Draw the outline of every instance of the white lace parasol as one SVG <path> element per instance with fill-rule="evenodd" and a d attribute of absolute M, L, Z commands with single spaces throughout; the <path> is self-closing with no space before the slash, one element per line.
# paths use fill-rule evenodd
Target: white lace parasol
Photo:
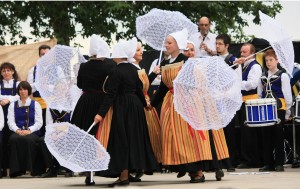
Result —
<path fill-rule="evenodd" d="M 66 122 L 56 123 L 47 125 L 46 129 L 45 140 L 47 146 L 52 155 L 57 159 L 61 166 L 63 166 L 75 172 L 94 171 L 99 171 L 108 169 L 108 165 L 110 160 L 110 156 L 102 145 L 92 136 L 83 130 L 76 126 Z"/>
<path fill-rule="evenodd" d="M 234 116 L 237 110 L 239 110 L 242 103 L 241 86 L 240 80 L 234 70 L 227 65 L 221 57 L 208 57 L 206 58 L 191 58 L 186 61 L 175 80 L 174 81 L 174 103 L 175 109 L 195 130 L 208 130 L 212 129 L 216 130 L 227 126 Z"/>
<path fill-rule="evenodd" d="M 154 8 L 151 11 L 144 15 L 136 18 L 136 31 L 137 37 L 141 40 L 145 41 L 148 45 L 157 50 L 161 50 L 164 43 L 165 37 L 169 34 L 174 32 L 179 31 L 185 28 L 188 30 L 189 35 L 193 34 L 198 32 L 198 28 L 196 24 L 192 23 L 186 16 L 181 13 L 177 11 L 170 11 L 162 10 Z"/>
<path fill-rule="evenodd" d="M 57 45 L 43 56 L 39 60 L 37 64 L 36 85 L 37 90 L 40 92 L 41 96 L 46 102 L 49 107 L 55 109 L 59 110 L 72 111 L 74 108 L 81 94 L 81 90 L 75 84 L 77 79 L 78 69 L 80 63 L 87 62 L 84 58 L 80 53 L 78 49 L 67 46 Z"/>
<path fill-rule="evenodd" d="M 274 19 L 265 14 L 260 11 L 259 12 L 260 17 L 261 21 L 261 24 L 262 28 L 266 34 L 267 34 L 265 38 L 269 41 L 272 47 L 276 53 L 278 60 L 282 67 L 286 69 L 288 73 L 292 76 L 293 69 L 294 65 L 294 49 L 291 37 L 286 31 L 284 27 L 278 22 Z"/>

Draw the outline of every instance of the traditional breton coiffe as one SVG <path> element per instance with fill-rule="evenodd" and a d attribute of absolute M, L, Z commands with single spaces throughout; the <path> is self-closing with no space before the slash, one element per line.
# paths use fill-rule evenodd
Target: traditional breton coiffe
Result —
<path fill-rule="evenodd" d="M 97 35 L 93 34 L 91 37 L 90 43 L 90 47 L 89 52 L 91 56 L 96 56 L 96 58 L 109 58 L 110 56 L 110 49 L 107 43 L 101 38 Z"/>
<path fill-rule="evenodd" d="M 187 45 L 188 33 L 187 29 L 185 27 L 183 30 L 172 33 L 169 35 L 171 36 L 175 39 L 180 50 L 185 50 Z"/>

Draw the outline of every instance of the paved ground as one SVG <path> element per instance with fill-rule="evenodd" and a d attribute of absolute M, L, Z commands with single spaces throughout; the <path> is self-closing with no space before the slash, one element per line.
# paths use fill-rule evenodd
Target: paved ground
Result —
<path fill-rule="evenodd" d="M 225 176 L 222 181 L 216 181 L 214 173 L 205 173 L 206 180 L 204 183 L 190 184 L 188 176 L 178 179 L 176 177 L 176 173 L 167 173 L 165 174 L 157 173 L 152 176 L 146 176 L 142 177 L 143 182 L 137 183 L 131 183 L 126 189 L 134 188 L 135 189 L 143 188 L 168 189 L 176 189 L 178 188 L 183 189 L 232 189 L 300 189 L 300 168 L 291 168 L 287 166 L 284 172 L 274 172 L 262 174 L 258 174 L 257 169 L 240 169 L 233 173 L 229 173 L 225 172 Z M 48 178 L 44 179 L 38 178 L 33 178 L 27 175 L 18 178 L 12 179 L 7 177 L 0 179 L 0 185 L 1 189 L 69 189 L 73 188 L 78 189 L 85 188 L 83 189 L 92 188 L 106 188 L 108 184 L 114 181 L 115 179 L 95 177 L 96 186 L 86 187 L 84 184 L 84 177 L 77 176 L 69 178 L 65 178 L 63 175 L 56 178 Z"/>

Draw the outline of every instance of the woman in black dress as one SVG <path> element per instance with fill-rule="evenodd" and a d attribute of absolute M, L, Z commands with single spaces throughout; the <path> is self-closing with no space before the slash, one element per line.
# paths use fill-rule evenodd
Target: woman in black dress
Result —
<path fill-rule="evenodd" d="M 142 91 L 142 84 L 139 78 L 136 67 L 128 62 L 128 57 L 133 57 L 136 50 L 136 46 L 137 42 L 135 38 L 132 40 L 127 42 L 123 41 L 118 43 L 113 50 L 112 57 L 117 64 L 116 68 L 110 76 L 107 86 L 107 94 L 105 95 L 105 99 L 98 113 L 95 117 L 94 123 L 102 121 L 111 105 L 113 106 L 113 112 L 110 132 L 107 150 L 111 157 L 109 169 L 101 173 L 102 176 L 119 177 L 117 181 L 107 186 L 111 187 L 125 185 L 129 185 L 129 181 L 128 177 L 130 172 L 134 172 L 137 170 L 142 170 L 145 172 L 151 172 L 157 168 L 156 160 L 151 145 L 146 121 L 144 109 L 147 105 L 145 98 Z"/>
<path fill-rule="evenodd" d="M 109 57 L 109 48 L 106 42 L 105 42 L 99 37 L 95 35 L 92 35 L 90 43 L 90 53 L 92 56 L 87 63 L 81 63 L 79 70 L 77 80 L 77 85 L 83 92 L 77 103 L 75 108 L 71 119 L 71 123 L 86 131 L 87 131 L 90 126 L 93 122 L 94 118 L 97 113 L 99 109 L 99 105 L 103 104 L 104 94 L 102 87 L 104 82 L 107 76 L 109 75 L 116 65 L 114 62 L 104 57 Z M 95 184 L 92 180 L 91 182 L 88 174 L 85 181 L 86 185 L 93 185 Z M 95 126 L 90 132 L 91 135 L 95 135 L 97 129 Z"/>
<path fill-rule="evenodd" d="M 14 65 L 9 62 L 5 62 L 1 64 L 0 69 L 1 73 L 0 78 L 0 105 L 2 106 L 4 117 L 4 126 L 2 131 L 1 132 L 3 145 L 2 146 L 2 153 L 0 153 L 0 177 L 5 177 L 7 174 L 7 169 L 9 165 L 9 159 L 8 154 L 9 152 L 7 148 L 8 144 L 8 141 L 11 134 L 11 132 L 8 127 L 7 120 L 8 108 L 10 104 L 18 100 L 19 96 L 17 95 L 17 91 L 16 89 L 19 83 L 18 79 L 18 75 Z"/>

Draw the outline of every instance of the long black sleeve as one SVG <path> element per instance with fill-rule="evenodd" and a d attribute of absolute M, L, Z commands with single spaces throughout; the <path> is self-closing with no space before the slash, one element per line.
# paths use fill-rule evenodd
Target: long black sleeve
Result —
<path fill-rule="evenodd" d="M 118 77 L 117 70 L 113 72 L 112 72 L 109 78 L 107 85 L 107 92 L 105 95 L 103 103 L 100 108 L 98 112 L 98 113 L 101 117 L 105 117 L 105 116 L 109 109 L 112 105 L 116 97 L 120 83 L 120 78 Z"/>
<path fill-rule="evenodd" d="M 77 80 L 77 84 L 78 88 L 82 89 L 82 65 L 84 64 L 81 64 L 78 72 Z"/>
<path fill-rule="evenodd" d="M 136 93 L 139 98 L 141 101 L 144 107 L 148 106 L 147 105 L 147 103 L 145 97 L 143 93 L 143 85 L 141 81 L 139 79 L 139 83 L 138 81 L 137 84 Z"/>
<path fill-rule="evenodd" d="M 155 107 L 162 101 L 169 89 L 168 88 L 161 80 L 159 88 L 152 99 L 151 100 L 151 104 L 154 108 Z"/>
<path fill-rule="evenodd" d="M 149 83 L 151 84 L 153 81 L 157 76 L 158 75 L 153 72 L 151 72 L 148 76 Z"/>

